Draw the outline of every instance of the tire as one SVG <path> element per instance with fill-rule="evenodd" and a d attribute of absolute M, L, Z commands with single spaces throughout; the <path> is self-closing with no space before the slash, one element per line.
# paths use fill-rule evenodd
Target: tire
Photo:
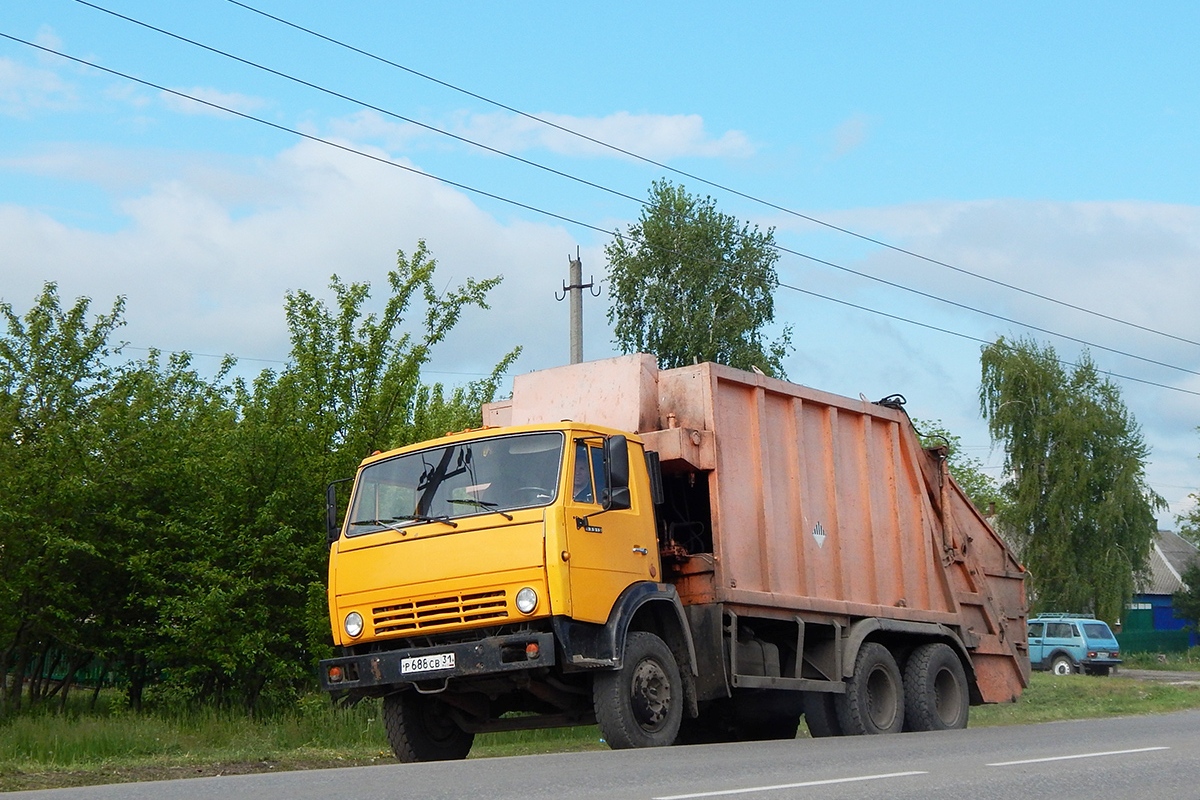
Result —
<path fill-rule="evenodd" d="M 1050 670 L 1053 674 L 1060 676 L 1074 674 L 1075 670 L 1074 664 L 1071 658 L 1067 655 L 1063 653 L 1058 653 L 1051 659 Z"/>
<path fill-rule="evenodd" d="M 906 730 L 922 731 L 962 729 L 967 727 L 970 703 L 968 686 L 965 671 L 954 650 L 945 643 L 929 643 L 916 648 L 910 656 L 905 668 L 903 680 L 904 685 Z"/>
<path fill-rule="evenodd" d="M 1086 668 L 1089 675 L 1105 677 L 1109 676 L 1112 668 L 1108 665 L 1103 665 L 1099 666 L 1094 666 Z"/>
<path fill-rule="evenodd" d="M 835 705 L 839 722 L 844 733 L 848 735 L 868 735 L 901 732 L 904 725 L 905 709 L 903 681 L 895 660 L 885 646 L 874 642 L 863 643 L 857 656 L 852 677 L 848 679 L 845 695 L 836 695 Z"/>
<path fill-rule="evenodd" d="M 837 716 L 834 694 L 822 692 L 804 692 L 804 718 L 810 734 L 814 738 L 820 738 L 845 735 L 844 734 Z"/>
<path fill-rule="evenodd" d="M 397 759 L 406 763 L 464 759 L 470 751 L 475 735 L 461 729 L 450 716 L 448 706 L 433 696 L 420 694 L 415 691 L 404 691 L 385 696 L 383 704 L 383 714 L 388 740 Z"/>
<path fill-rule="evenodd" d="M 675 659 L 667 645 L 658 637 L 646 632 L 635 631 L 628 634 L 621 668 L 615 671 L 596 673 L 593 682 L 593 699 L 596 717 L 602 735 L 611 748 L 618 749 L 664 746 L 674 744 L 680 729 L 684 698 L 680 673 Z"/>

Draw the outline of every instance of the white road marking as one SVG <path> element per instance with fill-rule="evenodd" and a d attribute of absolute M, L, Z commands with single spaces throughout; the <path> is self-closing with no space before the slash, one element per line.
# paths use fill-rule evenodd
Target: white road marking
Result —
<path fill-rule="evenodd" d="M 1166 750 L 1172 749 L 1164 746 L 1158 746 L 1135 749 L 1100 752 L 1061 756 L 992 763 L 986 766 L 998 767 L 1038 763 L 1088 758 L 1092 758 Z"/>
<path fill-rule="evenodd" d="M 691 800 L 695 798 L 703 798 L 807 787 L 877 780 L 900 777 L 923 775 L 929 773 L 922 771 L 903 772 L 842 778 L 766 786 L 754 787 L 658 797 L 652 800 Z"/>

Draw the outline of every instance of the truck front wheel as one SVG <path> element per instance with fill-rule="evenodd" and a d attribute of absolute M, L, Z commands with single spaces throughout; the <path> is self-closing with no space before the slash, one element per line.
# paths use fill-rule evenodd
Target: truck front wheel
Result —
<path fill-rule="evenodd" d="M 619 670 L 595 674 L 593 685 L 593 698 L 596 717 L 602 734 L 611 748 L 622 749 L 671 745 L 675 742 L 682 719 L 683 689 L 678 666 L 669 648 L 659 637 L 647 632 L 634 631 L 628 634 L 622 666 Z"/>
<path fill-rule="evenodd" d="M 904 721 L 904 693 L 901 675 L 895 660 L 887 648 L 875 641 L 863 644 L 857 656 L 853 674 L 846 682 L 846 694 L 837 696 L 835 701 L 840 725 L 844 733 L 851 735 L 897 733 L 902 730 Z"/>
<path fill-rule="evenodd" d="M 387 695 L 383 702 L 383 715 L 389 742 L 398 760 L 405 763 L 464 759 L 470 751 L 475 735 L 461 729 L 450 716 L 448 706 L 434 696 L 420 694 L 415 691 L 404 691 Z"/>

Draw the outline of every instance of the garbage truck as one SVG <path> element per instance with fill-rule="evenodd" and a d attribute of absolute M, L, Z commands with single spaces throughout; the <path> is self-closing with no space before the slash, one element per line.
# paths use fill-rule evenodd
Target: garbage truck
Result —
<path fill-rule="evenodd" d="M 483 427 L 369 456 L 358 469 L 344 514 L 332 485 L 327 496 L 329 619 L 339 654 L 319 664 L 321 686 L 348 703 L 377 696 L 395 756 L 405 762 L 464 758 L 479 732 L 596 724 L 610 748 L 795 737 L 802 718 L 814 737 L 964 728 L 971 705 L 1015 701 L 1029 681 L 1025 569 L 949 474 L 945 447 L 924 448 L 898 396 L 871 403 L 712 363 L 661 370 L 651 355 L 637 354 L 516 375 L 511 399 L 483 407 Z"/>

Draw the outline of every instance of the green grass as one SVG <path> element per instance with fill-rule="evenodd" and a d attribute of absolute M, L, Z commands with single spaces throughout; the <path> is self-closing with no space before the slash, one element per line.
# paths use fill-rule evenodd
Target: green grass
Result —
<path fill-rule="evenodd" d="M 185 714 L 134 714 L 121 710 L 87 715 L 76 710 L 63 715 L 33 712 L 0 722 L 0 791 L 223 774 L 389 763 L 392 759 L 382 727 L 379 702 L 365 702 L 351 709 L 334 709 L 323 695 L 304 698 L 292 711 L 259 721 L 231 712 L 200 710 Z M 1160 713 L 1200 707 L 1200 686 L 1136 680 L 1123 677 L 1057 676 L 1037 672 L 1019 703 L 971 708 L 971 726 L 1006 725 L 1125 715 Z M 604 749 L 597 729 L 588 727 L 480 735 L 471 754 L 473 758 Z"/>
<path fill-rule="evenodd" d="M 1132 669 L 1145 669 L 1175 671 L 1200 671 L 1200 647 L 1193 647 L 1184 652 L 1161 653 L 1127 653 L 1122 655 L 1124 668 Z"/>

